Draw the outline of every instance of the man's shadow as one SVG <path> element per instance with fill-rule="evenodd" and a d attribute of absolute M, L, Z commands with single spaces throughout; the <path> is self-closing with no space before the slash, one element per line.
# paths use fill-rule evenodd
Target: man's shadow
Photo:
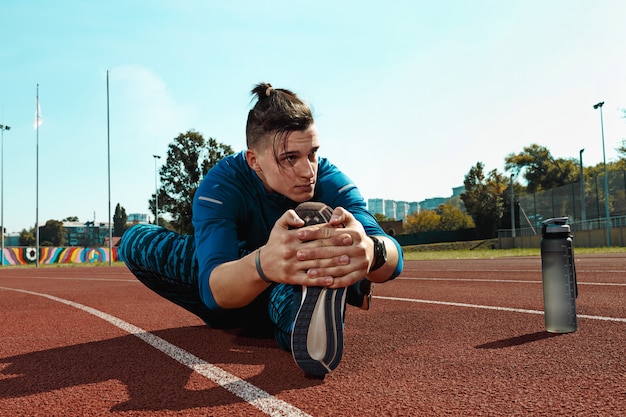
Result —
<path fill-rule="evenodd" d="M 0 380 L 0 398 L 14 398 L 52 391 L 59 389 L 114 380 L 119 381 L 126 386 L 129 400 L 115 405 L 111 411 L 143 410 L 183 410 L 198 407 L 226 405 L 245 401 L 221 387 L 198 390 L 187 389 L 192 370 L 166 355 L 132 334 L 116 338 L 28 353 L 0 359 L 0 373 L 6 376 Z M 293 361 L 290 354 L 280 349 L 272 339 L 248 338 L 202 326 L 170 329 L 152 333 L 157 336 L 211 364 L 253 365 L 263 369 L 245 380 L 271 394 L 295 388 L 302 388 L 320 384 L 319 380 L 307 379 Z"/>

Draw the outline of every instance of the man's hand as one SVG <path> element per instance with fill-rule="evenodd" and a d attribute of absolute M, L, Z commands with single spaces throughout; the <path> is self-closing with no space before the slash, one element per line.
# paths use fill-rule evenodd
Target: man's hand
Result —
<path fill-rule="evenodd" d="M 298 234 L 301 244 L 297 251 L 297 259 L 305 269 L 308 279 L 316 281 L 323 278 L 326 285 L 332 288 L 347 287 L 367 275 L 368 269 L 372 261 L 373 243 L 367 236 L 363 227 L 349 211 L 339 207 L 334 210 L 329 223 L 304 227 L 298 230 Z"/>

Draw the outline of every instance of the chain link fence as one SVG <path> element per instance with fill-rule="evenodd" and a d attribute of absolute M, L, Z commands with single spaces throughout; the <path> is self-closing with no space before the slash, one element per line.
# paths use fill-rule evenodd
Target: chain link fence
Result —
<path fill-rule="evenodd" d="M 582 185 L 578 182 L 526 195 L 516 196 L 517 206 L 516 211 L 515 230 L 499 230 L 498 237 L 502 238 L 532 236 L 536 236 L 541 234 L 542 221 L 550 218 L 561 217 L 568 217 L 572 232 L 607 229 L 606 200 L 604 182 L 604 173 L 587 178 Z M 607 180 L 608 188 L 609 223 L 611 228 L 626 228 L 626 170 L 608 172 Z"/>

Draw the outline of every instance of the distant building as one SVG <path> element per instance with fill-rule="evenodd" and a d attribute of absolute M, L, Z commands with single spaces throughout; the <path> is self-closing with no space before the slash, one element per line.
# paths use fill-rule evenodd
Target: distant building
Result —
<path fill-rule="evenodd" d="M 373 214 L 382 214 L 389 219 L 404 221 L 409 214 L 419 213 L 422 210 L 433 210 L 439 207 L 439 205 L 443 204 L 450 198 L 458 196 L 465 192 L 465 187 L 463 186 L 452 188 L 452 196 L 446 198 L 440 197 L 431 198 L 418 202 L 399 201 L 393 200 L 384 200 L 379 198 L 369 199 L 367 203 L 368 211 Z"/>
<path fill-rule="evenodd" d="M 392 200 L 384 200 L 384 212 L 383 214 L 389 219 L 395 219 L 396 213 L 396 201 Z"/>
<path fill-rule="evenodd" d="M 422 210 L 433 210 L 435 209 L 446 202 L 447 198 L 437 197 L 433 198 L 431 198 L 424 200 L 420 203 Z"/>
<path fill-rule="evenodd" d="M 20 245 L 19 244 L 20 234 L 18 233 L 10 233 L 5 236 L 5 240 L 4 241 L 5 247 L 14 246 L 16 247 Z"/>
<path fill-rule="evenodd" d="M 96 223 L 92 221 L 85 222 L 64 222 L 63 225 L 66 231 L 65 246 L 101 246 L 105 244 L 105 239 L 108 239 L 109 233 L 109 227 L 110 223 L 106 222 Z"/>
<path fill-rule="evenodd" d="M 148 214 L 144 213 L 132 213 L 127 215 L 127 222 L 133 224 L 144 223 L 148 223 Z"/>
<path fill-rule="evenodd" d="M 377 198 L 375 199 L 369 199 L 368 202 L 368 211 L 373 214 L 384 214 L 385 210 L 384 204 L 384 200 L 382 199 Z"/>
<path fill-rule="evenodd" d="M 368 199 L 368 211 L 373 214 L 381 214 L 387 217 L 386 218 L 400 221 L 404 221 L 408 214 L 419 211 L 419 203 L 415 202 L 411 202 L 379 199 Z"/>
<path fill-rule="evenodd" d="M 396 204 L 395 216 L 393 217 L 397 220 L 404 220 L 409 213 L 409 203 L 405 201 L 397 201 Z"/>
<path fill-rule="evenodd" d="M 421 207 L 419 203 L 417 202 L 411 202 L 409 203 L 409 207 L 408 214 L 420 213 Z"/>
<path fill-rule="evenodd" d="M 455 187 L 451 190 L 453 191 L 452 197 L 460 196 L 460 195 L 466 191 L 465 186 L 458 186 L 460 187 Z"/>
<path fill-rule="evenodd" d="M 402 234 L 403 230 L 403 222 L 399 220 L 394 220 L 396 221 L 383 221 L 378 223 L 385 232 L 386 233 L 390 235 Z"/>

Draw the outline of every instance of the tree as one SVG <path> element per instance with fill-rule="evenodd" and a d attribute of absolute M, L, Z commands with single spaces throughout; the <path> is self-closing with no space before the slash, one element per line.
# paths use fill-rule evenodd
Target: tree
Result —
<path fill-rule="evenodd" d="M 453 206 L 448 204 L 441 204 L 436 210 L 440 217 L 440 224 L 438 230 L 445 231 L 452 231 L 471 228 L 475 226 L 472 217 Z"/>
<path fill-rule="evenodd" d="M 126 225 L 128 221 L 128 217 L 124 208 L 118 203 L 116 206 L 115 211 L 113 218 L 113 228 L 112 235 L 115 237 L 121 237 L 127 227 Z"/>
<path fill-rule="evenodd" d="M 505 170 L 511 172 L 516 176 L 524 170 L 524 177 L 527 182 L 527 191 L 531 193 L 542 190 L 546 190 L 578 181 L 579 169 L 576 163 L 573 159 L 554 159 L 547 148 L 534 144 L 524 148 L 523 152 L 516 154 L 509 154 L 505 159 Z"/>
<path fill-rule="evenodd" d="M 48 220 L 44 226 L 40 228 L 40 237 L 41 246 L 63 246 L 65 242 L 66 231 L 64 226 L 62 222 L 55 220 Z"/>
<path fill-rule="evenodd" d="M 61 222 L 79 222 L 79 220 L 78 216 L 69 216 L 61 220 Z"/>
<path fill-rule="evenodd" d="M 407 215 L 403 227 L 404 233 L 419 233 L 435 231 L 439 228 L 441 217 L 433 210 L 421 210 L 419 213 L 417 212 Z"/>
<path fill-rule="evenodd" d="M 388 221 L 388 220 L 387 216 L 381 213 L 375 213 L 374 216 L 377 222 L 379 222 Z"/>
<path fill-rule="evenodd" d="M 621 146 L 616 149 L 619 156 L 621 160 L 626 160 L 626 139 L 622 139 L 622 141 Z"/>
<path fill-rule="evenodd" d="M 35 229 L 31 228 L 30 230 L 23 229 L 20 233 L 19 238 L 19 245 L 22 246 L 32 246 L 36 245 Z"/>
<path fill-rule="evenodd" d="M 189 234 L 193 233 L 192 218 L 192 204 L 195 193 L 204 175 L 224 157 L 233 153 L 232 147 L 219 143 L 213 138 L 205 140 L 200 133 L 191 130 L 176 137 L 168 148 L 166 163 L 160 168 L 161 186 L 158 190 L 159 211 L 171 214 L 172 219 L 170 224 L 178 233 Z M 154 194 L 149 201 L 149 208 L 154 214 L 155 208 L 155 198 Z"/>
<path fill-rule="evenodd" d="M 449 204 L 442 204 L 434 210 L 423 210 L 418 213 L 414 213 L 407 215 L 403 227 L 404 232 L 409 233 L 416 233 L 438 231 L 454 231 L 464 229 L 473 228 L 474 224 L 473 220 L 468 214 L 464 213 L 459 209 Z"/>
<path fill-rule="evenodd" d="M 468 213 L 472 218 L 475 224 L 478 235 L 482 238 L 491 238 L 495 236 L 504 212 L 504 204 L 502 196 L 507 186 L 504 177 L 495 170 L 490 171 L 486 177 L 484 173 L 484 166 L 482 162 L 478 162 L 466 175 L 464 180 L 465 192 L 461 196 Z"/>

